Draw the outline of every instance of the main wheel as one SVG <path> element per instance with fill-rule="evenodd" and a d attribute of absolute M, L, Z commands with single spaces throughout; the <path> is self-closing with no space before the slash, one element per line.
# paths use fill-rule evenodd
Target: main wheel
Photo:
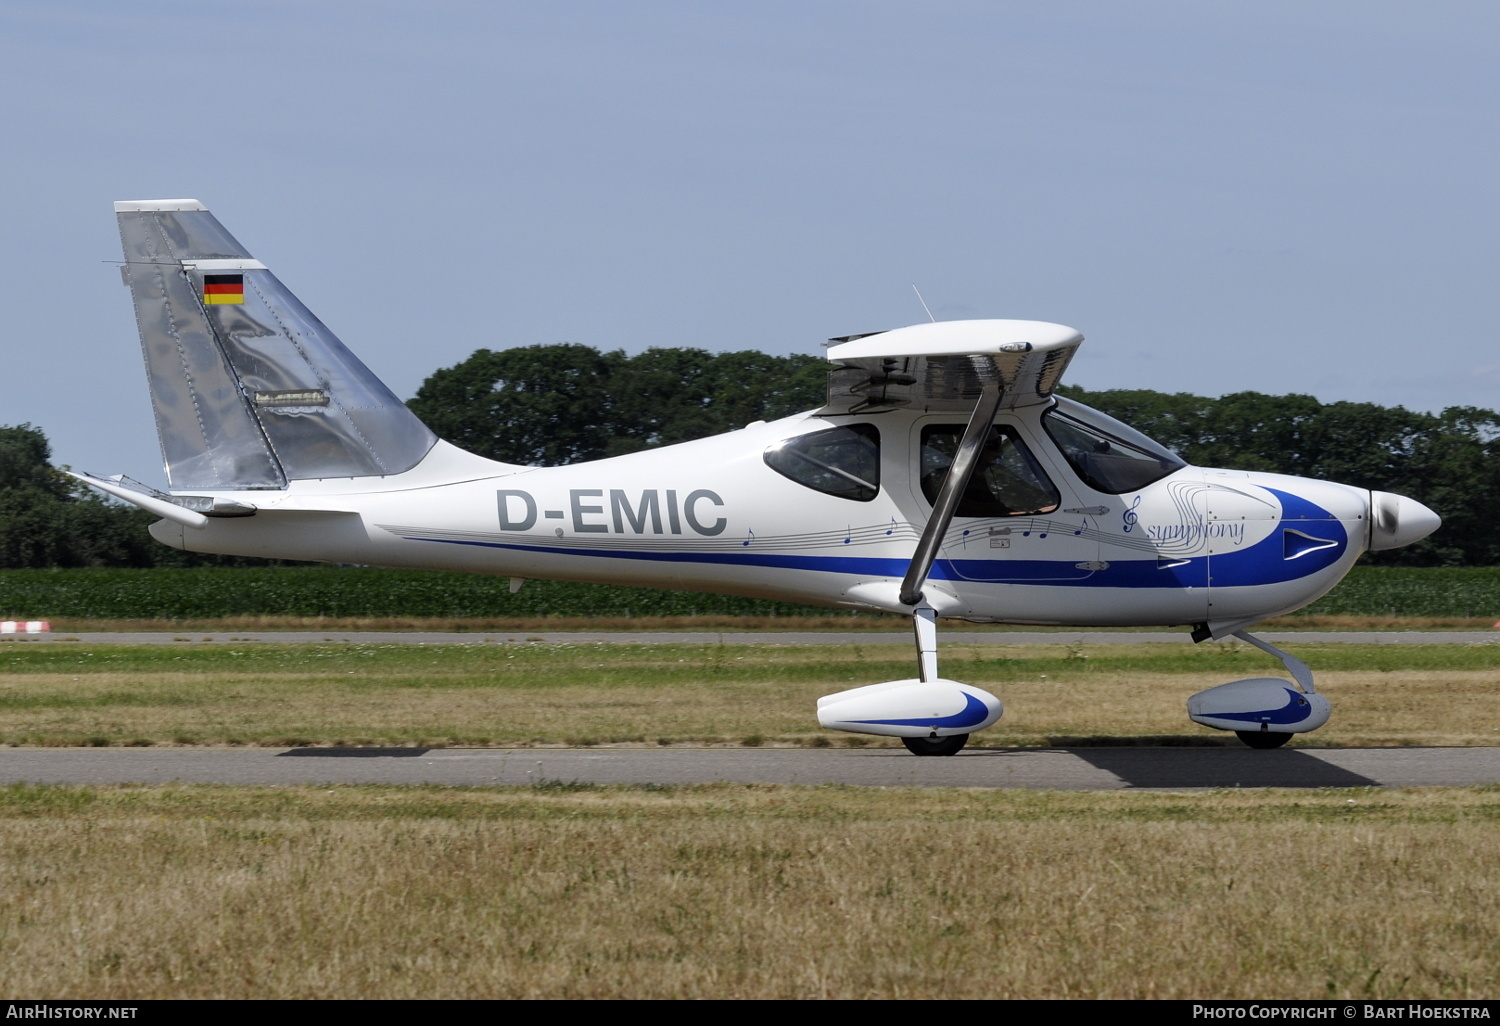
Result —
<path fill-rule="evenodd" d="M 958 734 L 938 738 L 916 737 L 905 737 L 901 739 L 904 745 L 912 754 L 920 756 L 952 756 L 959 752 L 965 745 L 969 738 L 969 734 Z"/>
<path fill-rule="evenodd" d="M 1288 742 L 1293 734 L 1281 732 L 1259 731 L 1235 731 L 1237 737 L 1250 747 L 1256 749 L 1268 750 L 1280 747 Z"/>

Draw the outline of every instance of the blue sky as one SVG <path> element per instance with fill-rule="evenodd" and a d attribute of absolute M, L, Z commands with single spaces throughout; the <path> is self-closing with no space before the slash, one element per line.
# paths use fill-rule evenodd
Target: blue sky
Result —
<path fill-rule="evenodd" d="M 1451 2 L 827 2 L 685 3 L 73 2 L 0 3 L 0 159 L 11 202 L 1 240 L 0 424 L 35 423 L 49 434 L 59 463 L 163 480 L 128 295 L 118 281 L 113 199 L 199 197 L 401 396 L 476 349 L 565 341 L 637 351 L 653 345 L 816 353 L 825 337 L 923 321 L 914 281 L 938 318 L 1019 317 L 1067 322 L 1089 338 L 1068 379 L 1090 387 L 1145 387 L 1216 395 L 1246 389 L 1437 409 L 1450 405 L 1500 406 L 1500 349 L 1490 322 L 1500 245 L 1495 67 L 1500 66 L 1500 4 Z"/>

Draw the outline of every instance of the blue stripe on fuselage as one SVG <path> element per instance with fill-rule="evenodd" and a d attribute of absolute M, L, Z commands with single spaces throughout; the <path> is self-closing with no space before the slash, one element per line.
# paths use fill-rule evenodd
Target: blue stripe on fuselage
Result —
<path fill-rule="evenodd" d="M 1247 549 L 1210 556 L 1211 588 L 1251 586 L 1295 580 L 1312 575 L 1338 562 L 1348 549 L 1348 534 L 1342 523 L 1327 510 L 1300 496 L 1275 489 L 1267 488 L 1280 501 L 1282 509 L 1277 527 L 1264 539 Z M 1285 558 L 1282 530 L 1291 527 L 1318 538 L 1336 543 L 1331 546 L 1306 553 L 1293 559 Z"/>
<path fill-rule="evenodd" d="M 1336 563 L 1349 547 L 1347 531 L 1328 511 L 1301 497 L 1268 488 L 1282 503 L 1282 519 L 1266 538 L 1245 550 L 1192 558 L 1175 568 L 1159 569 L 1156 560 L 1111 560 L 1107 569 L 1084 576 L 1060 577 L 1064 573 L 1076 573 L 1074 561 L 989 559 L 977 560 L 937 559 L 929 577 L 972 584 L 1032 584 L 1064 587 L 1183 588 L 1177 570 L 1184 580 L 1203 579 L 1205 563 L 1211 559 L 1212 587 L 1236 587 L 1285 582 L 1309 576 Z M 581 557 L 770 568 L 901 579 L 910 565 L 907 558 L 802 555 L 744 552 L 704 553 L 578 548 L 402 535 L 407 540 Z M 1284 556 L 1280 527 L 1294 525 L 1299 529 L 1337 544 L 1288 560 Z"/>

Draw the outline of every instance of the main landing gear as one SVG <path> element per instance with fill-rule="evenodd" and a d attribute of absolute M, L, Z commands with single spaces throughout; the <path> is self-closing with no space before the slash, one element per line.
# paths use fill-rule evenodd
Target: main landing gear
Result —
<path fill-rule="evenodd" d="M 818 720 L 825 728 L 900 738 L 909 752 L 921 756 L 952 756 L 964 747 L 971 733 L 994 724 L 1004 712 L 1000 700 L 982 689 L 939 677 L 936 653 L 936 614 L 932 607 L 923 602 L 912 613 L 918 656 L 919 677 L 865 686 L 818 699 Z"/>
<path fill-rule="evenodd" d="M 957 754 L 966 744 L 970 735 L 965 733 L 941 737 L 903 737 L 902 742 L 910 753 L 920 756 L 951 756 Z"/>
<path fill-rule="evenodd" d="M 901 738 L 906 748 L 915 755 L 952 756 L 963 748 L 970 733 L 992 725 L 1004 712 L 999 700 L 984 690 L 939 677 L 936 648 L 936 612 L 922 591 L 963 492 L 977 467 L 982 446 L 990 431 L 1003 394 L 1001 378 L 992 367 L 944 478 L 895 598 L 902 607 L 910 607 L 917 648 L 919 677 L 867 686 L 819 698 L 818 721 L 826 728 Z"/>

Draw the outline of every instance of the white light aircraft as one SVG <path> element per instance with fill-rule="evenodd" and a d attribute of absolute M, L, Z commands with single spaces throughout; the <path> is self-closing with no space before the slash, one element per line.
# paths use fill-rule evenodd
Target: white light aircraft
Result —
<path fill-rule="evenodd" d="M 1440 526 L 1433 511 L 1405 496 L 1280 475 L 1193 467 L 1134 429 L 1053 392 L 1083 336 L 1064 325 L 1015 319 L 938 322 L 833 340 L 827 404 L 816 410 L 706 439 L 553 469 L 506 464 L 473 455 L 440 440 L 196 200 L 117 202 L 116 206 L 168 483 L 165 493 L 123 478 L 78 477 L 161 517 L 150 533 L 167 545 L 198 552 L 485 573 L 521 581 L 531 577 L 696 590 L 904 614 L 914 623 L 917 676 L 828 695 L 817 704 L 825 728 L 898 737 L 917 755 L 950 755 L 1003 714 L 997 697 L 939 674 L 936 618 L 1037 625 L 1190 627 L 1195 641 L 1235 636 L 1280 658 L 1294 681 L 1259 677 L 1215 686 L 1188 700 L 1190 719 L 1268 749 L 1325 723 L 1331 711 L 1304 663 L 1246 632 L 1255 622 L 1302 607 L 1330 591 L 1362 553 L 1411 545 Z"/>

